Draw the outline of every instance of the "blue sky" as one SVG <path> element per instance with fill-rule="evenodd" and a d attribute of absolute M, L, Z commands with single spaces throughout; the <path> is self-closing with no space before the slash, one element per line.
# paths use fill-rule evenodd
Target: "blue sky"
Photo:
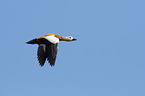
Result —
<path fill-rule="evenodd" d="M 0 2 L 0 29 L 1 35 L 0 42 L 1 40 L 0 61 L 0 96 L 74 96 L 145 96 L 145 43 L 145 9 L 145 0 L 4 0 Z M 49 33 L 54 33 L 61 36 L 72 36 L 78 39 L 76 42 L 60 42 L 58 47 L 59 47 L 56 63 L 54 67 L 52 67 L 46 62 L 44 67 L 40 67 L 37 60 L 37 45 L 28 45 L 24 42 Z"/>

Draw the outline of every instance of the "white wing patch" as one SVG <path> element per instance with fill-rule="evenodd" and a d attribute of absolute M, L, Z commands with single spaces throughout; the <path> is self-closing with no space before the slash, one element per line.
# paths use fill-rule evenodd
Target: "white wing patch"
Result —
<path fill-rule="evenodd" d="M 43 37 L 52 43 L 54 44 L 59 43 L 59 39 L 53 36 L 45 36 L 47 37 Z"/>

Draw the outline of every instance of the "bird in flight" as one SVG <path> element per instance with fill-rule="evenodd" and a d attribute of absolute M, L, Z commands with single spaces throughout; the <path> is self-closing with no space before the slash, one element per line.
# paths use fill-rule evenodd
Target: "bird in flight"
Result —
<path fill-rule="evenodd" d="M 75 39 L 74 38 L 70 36 L 64 37 L 59 36 L 55 34 L 50 33 L 52 34 L 47 34 L 37 38 L 31 40 L 25 43 L 30 44 L 38 44 L 38 46 L 37 57 L 40 65 L 43 66 L 46 60 L 47 59 L 51 66 L 54 66 L 55 65 L 56 55 L 57 57 L 57 52 L 58 46 L 57 48 L 59 41 L 73 41 L 77 40 Z"/>

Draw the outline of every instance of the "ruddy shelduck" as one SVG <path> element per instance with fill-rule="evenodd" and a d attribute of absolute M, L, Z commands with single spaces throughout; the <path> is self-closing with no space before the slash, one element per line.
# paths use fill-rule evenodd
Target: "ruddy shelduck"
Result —
<path fill-rule="evenodd" d="M 57 54 L 58 46 L 59 41 L 73 41 L 77 40 L 75 39 L 74 38 L 70 36 L 64 37 L 59 36 L 55 34 L 48 34 L 44 35 L 40 37 L 34 39 L 27 42 L 25 43 L 30 44 L 38 44 L 39 48 L 38 46 L 37 57 L 40 65 L 43 66 L 46 60 L 46 58 L 52 67 L 53 65 L 54 67 L 56 58 Z"/>

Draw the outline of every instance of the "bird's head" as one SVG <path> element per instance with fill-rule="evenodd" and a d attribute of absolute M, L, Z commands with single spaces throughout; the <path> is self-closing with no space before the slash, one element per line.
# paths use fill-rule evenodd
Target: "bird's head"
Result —
<path fill-rule="evenodd" d="M 61 41 L 73 41 L 78 40 L 73 38 L 74 37 L 68 36 L 66 37 L 62 37 Z"/>

